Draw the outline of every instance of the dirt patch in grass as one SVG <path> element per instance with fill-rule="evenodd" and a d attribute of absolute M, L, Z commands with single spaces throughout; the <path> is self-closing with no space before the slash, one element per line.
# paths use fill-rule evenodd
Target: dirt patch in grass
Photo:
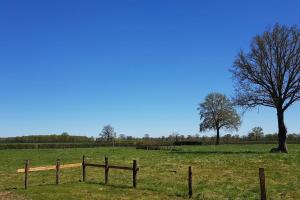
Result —
<path fill-rule="evenodd" d="M 7 191 L 0 191 L 0 200 L 25 200 L 25 198 L 12 193 Z"/>

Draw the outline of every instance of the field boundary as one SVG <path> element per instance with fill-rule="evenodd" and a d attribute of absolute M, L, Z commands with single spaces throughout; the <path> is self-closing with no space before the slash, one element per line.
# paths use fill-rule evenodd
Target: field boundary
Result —
<path fill-rule="evenodd" d="M 82 158 L 82 163 L 76 163 L 70 164 L 60 165 L 60 159 L 57 159 L 56 165 L 48 166 L 42 166 L 31 168 L 29 166 L 29 160 L 26 159 L 24 169 L 17 169 L 17 173 L 24 173 L 24 183 L 25 191 L 28 187 L 29 172 L 36 172 L 41 171 L 56 170 L 56 185 L 60 184 L 60 170 L 63 169 L 73 168 L 82 166 L 82 181 L 85 182 L 86 180 L 86 171 L 87 167 L 91 167 L 104 168 L 104 181 L 106 186 L 108 184 L 109 174 L 109 169 L 113 169 L 126 170 L 132 171 L 132 184 L 135 189 L 137 185 L 137 173 L 139 170 L 136 160 L 133 160 L 132 167 L 124 166 L 113 165 L 109 165 L 108 158 L 109 157 L 105 157 L 104 164 L 90 163 L 86 162 L 86 158 L 84 155 Z M 265 179 L 265 175 L 264 168 L 259 168 L 259 174 L 258 172 L 259 177 L 260 193 L 261 200 L 267 200 L 266 194 Z M 187 180 L 188 196 L 190 199 L 193 195 L 193 189 L 192 182 L 193 184 L 192 171 L 192 166 L 188 166 Z"/>

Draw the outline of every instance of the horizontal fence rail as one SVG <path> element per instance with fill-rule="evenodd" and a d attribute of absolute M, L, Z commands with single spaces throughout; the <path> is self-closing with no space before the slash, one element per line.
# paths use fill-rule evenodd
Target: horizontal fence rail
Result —
<path fill-rule="evenodd" d="M 43 171 L 54 170 L 56 169 L 56 165 L 51 165 L 53 166 L 45 166 L 37 167 L 29 168 L 28 171 L 29 172 Z M 80 163 L 73 163 L 75 164 L 70 164 L 60 165 L 60 169 L 73 168 L 77 167 L 81 167 L 82 164 Z M 17 172 L 20 173 L 24 173 L 25 171 L 25 169 L 18 169 Z"/>

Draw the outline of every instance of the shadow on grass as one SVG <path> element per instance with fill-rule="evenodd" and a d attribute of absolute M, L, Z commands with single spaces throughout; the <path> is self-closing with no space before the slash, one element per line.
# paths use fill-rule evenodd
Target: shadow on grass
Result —
<path fill-rule="evenodd" d="M 87 181 L 82 183 L 96 185 L 106 186 L 114 188 L 128 189 L 132 189 L 134 187 L 132 186 L 127 185 L 115 184 L 106 184 L 102 182 L 91 181 Z"/>
<path fill-rule="evenodd" d="M 169 153 L 176 154 L 264 154 L 268 152 L 266 152 L 250 151 L 172 151 Z"/>

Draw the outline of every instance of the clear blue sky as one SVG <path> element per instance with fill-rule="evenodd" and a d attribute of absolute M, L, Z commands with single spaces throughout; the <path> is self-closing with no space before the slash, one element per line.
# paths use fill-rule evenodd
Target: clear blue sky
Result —
<path fill-rule="evenodd" d="M 265 30 L 266 26 L 276 23 L 291 25 L 300 23 L 300 1 L 279 0 L 233 1 L 136 0 L 104 1 L 48 1 L 2 0 L 0 4 L 0 137 L 33 134 L 45 134 L 67 132 L 80 135 L 96 136 L 105 124 L 111 124 L 118 133 L 135 136 L 143 136 L 146 132 L 153 136 L 169 135 L 173 130 L 185 135 L 198 133 L 199 116 L 196 109 L 198 105 L 209 92 L 221 92 L 231 96 L 233 92 L 231 75 L 228 71 L 239 49 L 247 49 L 252 36 Z M 271 109 L 261 108 L 258 114 L 256 110 L 244 115 L 240 134 L 245 134 L 254 126 L 262 126 L 266 132 L 277 132 L 277 124 L 275 112 Z M 299 114 L 300 108 L 299 103 L 286 112 L 286 122 L 289 132 L 300 132 Z"/>

